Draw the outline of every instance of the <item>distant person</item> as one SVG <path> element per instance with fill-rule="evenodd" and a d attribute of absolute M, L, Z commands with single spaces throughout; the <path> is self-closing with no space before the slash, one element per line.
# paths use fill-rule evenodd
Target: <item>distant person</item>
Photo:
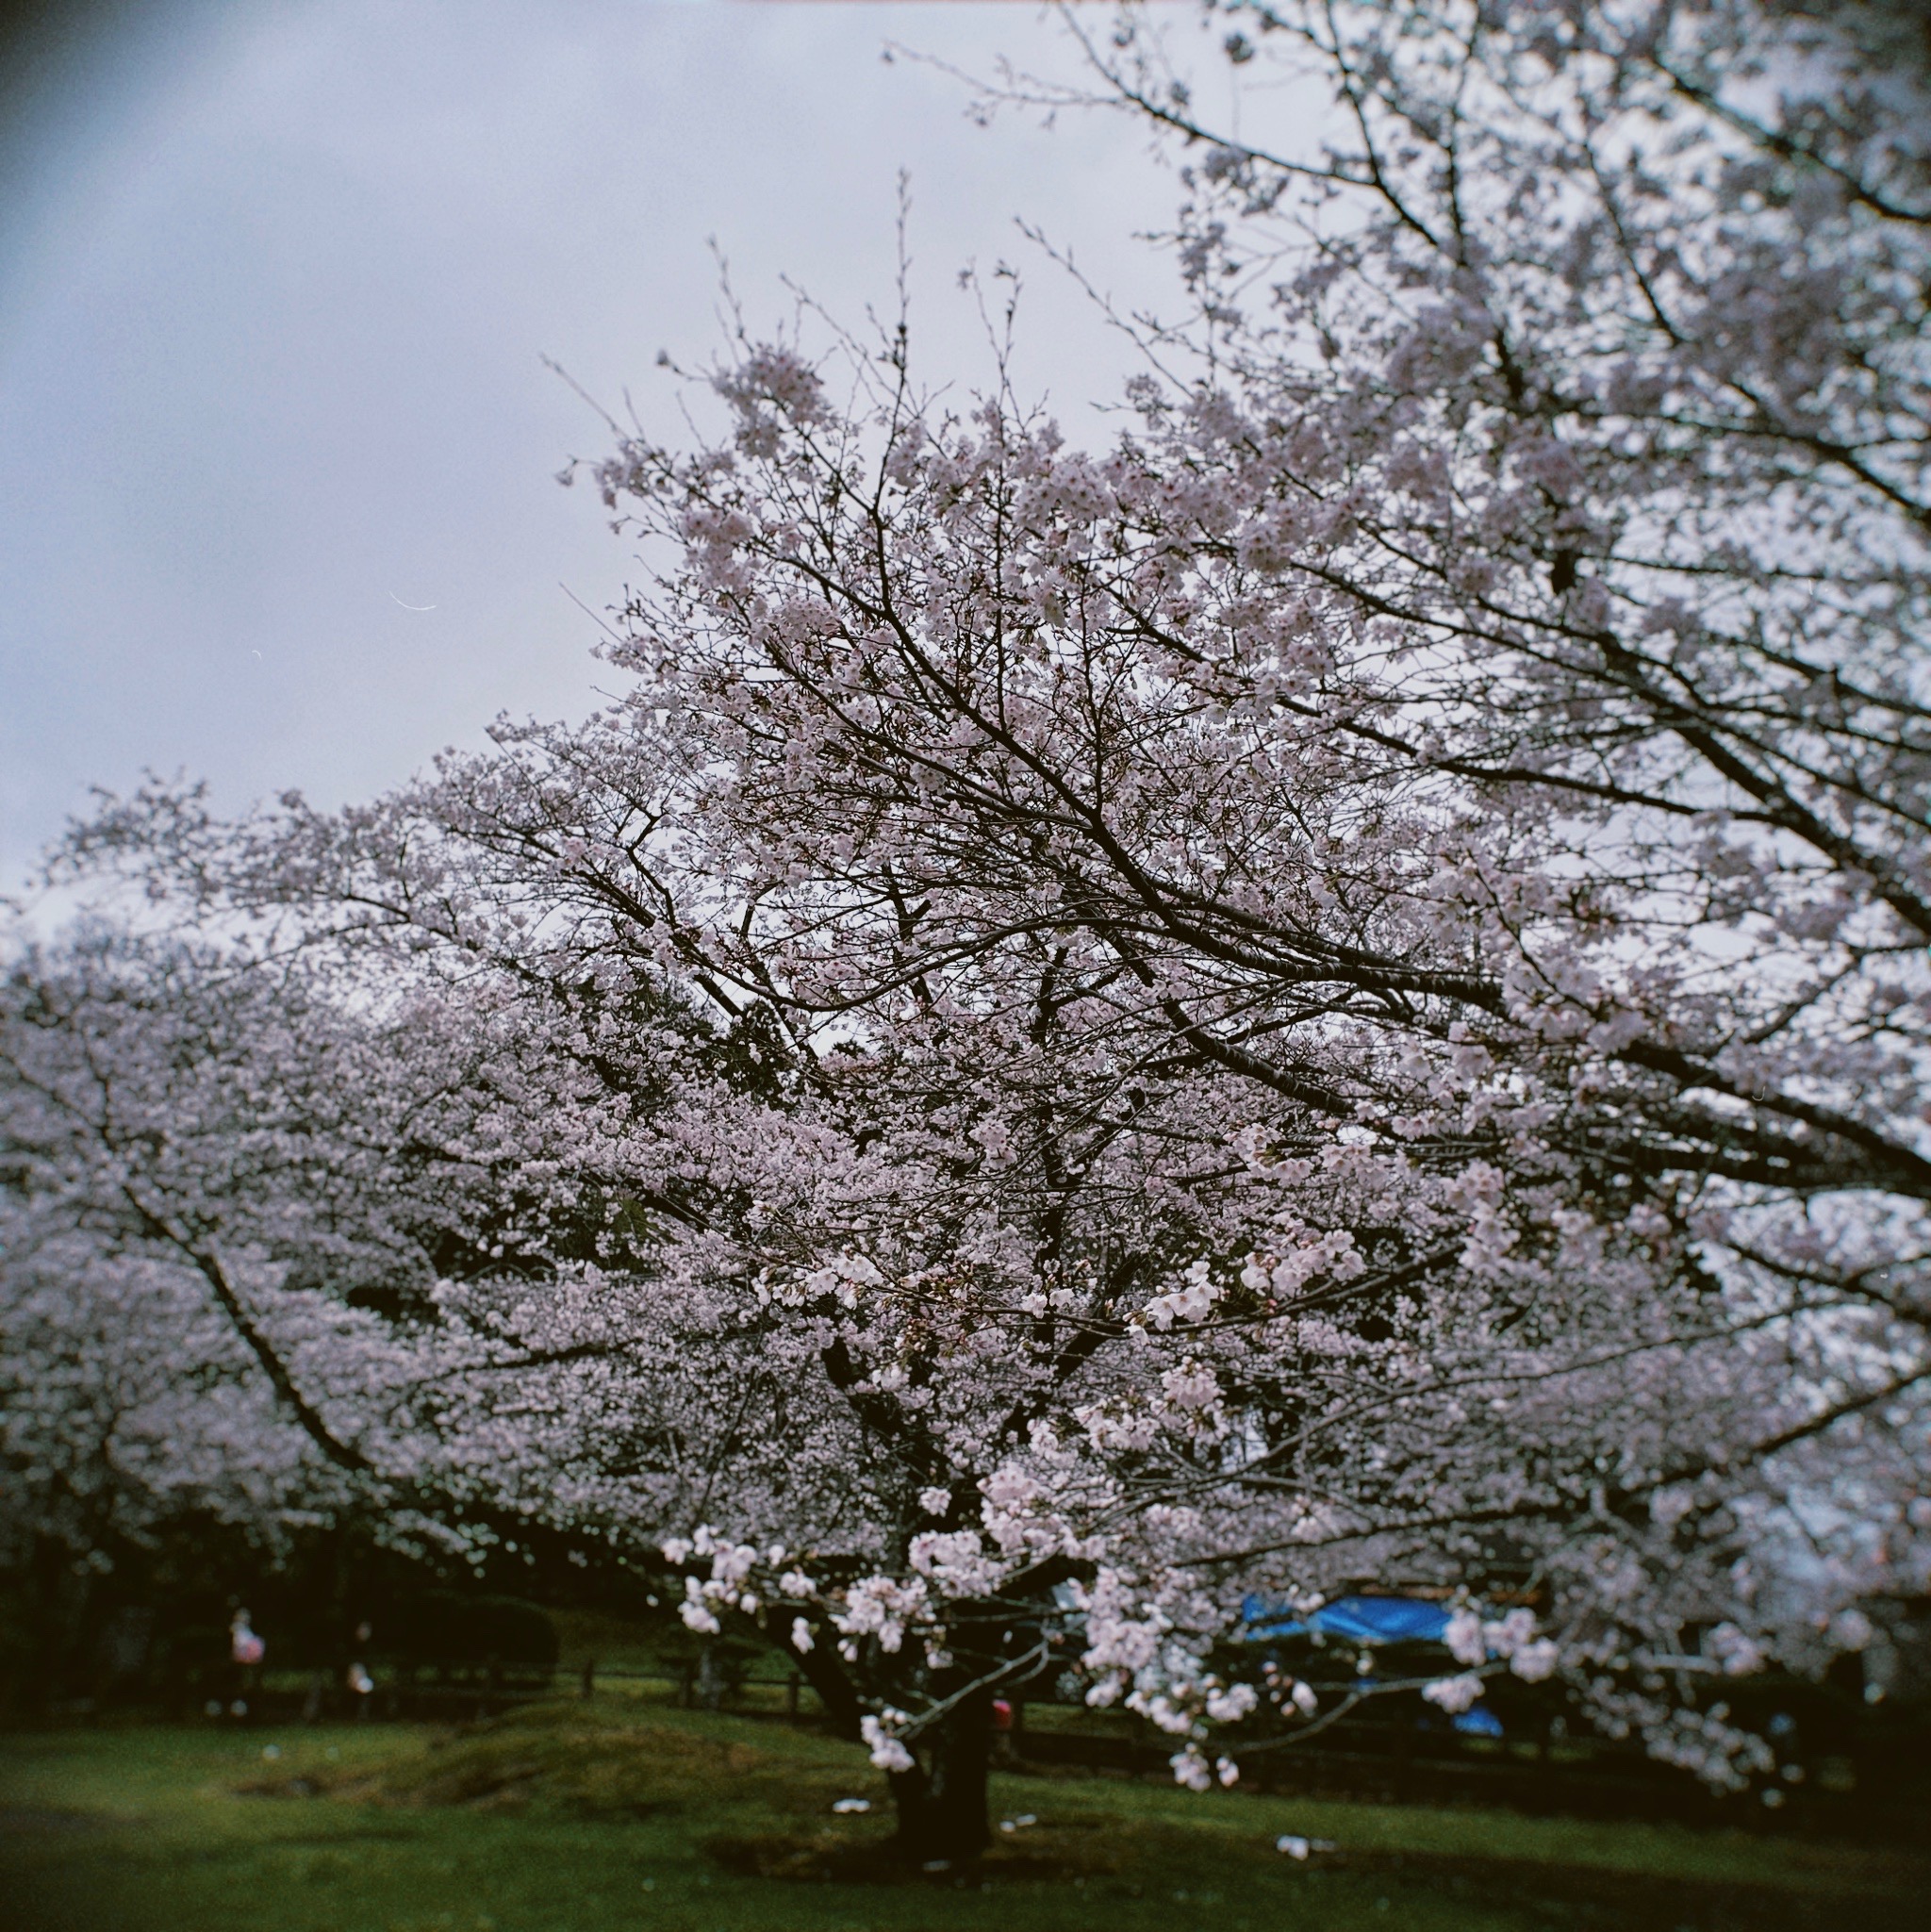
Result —
<path fill-rule="evenodd" d="M 995 1763 L 1010 1763 L 1015 1756 L 1015 1709 L 1011 1701 L 1003 1696 L 997 1696 L 992 1700 L 990 1711 L 992 1737 L 992 1754 Z"/>
<path fill-rule="evenodd" d="M 356 1719 L 361 1720 L 366 1718 L 374 1686 L 373 1680 L 362 1662 L 358 1660 L 351 1663 L 345 1675 L 345 1686 L 351 1696 Z"/>
<path fill-rule="evenodd" d="M 248 1715 L 248 1697 L 258 1687 L 260 1668 L 265 1656 L 265 1641 L 253 1629 L 249 1610 L 239 1608 L 231 1622 L 231 1655 L 235 1682 L 235 1694 L 230 1705 L 231 1714 L 239 1718 Z"/>
<path fill-rule="evenodd" d="M 265 1642 L 252 1627 L 250 1613 L 246 1609 L 239 1609 L 231 1622 L 231 1652 L 234 1662 L 244 1669 L 255 1669 L 260 1665 L 265 1656 Z"/>

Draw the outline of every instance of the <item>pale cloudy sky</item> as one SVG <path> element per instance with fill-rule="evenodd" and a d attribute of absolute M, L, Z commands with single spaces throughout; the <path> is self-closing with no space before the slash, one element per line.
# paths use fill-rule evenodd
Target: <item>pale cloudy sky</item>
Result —
<path fill-rule="evenodd" d="M 977 321 L 953 284 L 962 264 L 1018 260 L 1028 272 L 1020 372 L 1081 435 L 1128 367 L 1126 349 L 1012 226 L 1023 214 L 1075 249 L 1097 280 L 1131 303 L 1161 300 L 1169 272 L 1131 234 L 1168 218 L 1180 191 L 1133 124 L 1106 115 L 974 127 L 956 81 L 880 54 L 893 39 L 982 70 L 1000 52 L 1065 71 L 1072 58 L 1056 25 L 1026 5 L 746 4 L 731 0 L 177 0 L 111 12 L 24 71 L 0 135 L 0 893 L 96 783 L 125 787 L 144 767 L 206 775 L 226 806 L 295 784 L 330 802 L 397 782 L 445 742 L 472 742 L 498 709 L 571 715 L 592 702 L 591 625 L 561 586 L 596 609 L 619 595 L 630 564 L 588 494 L 553 482 L 565 457 L 602 450 L 598 422 L 539 360 L 553 355 L 589 390 L 671 430 L 676 398 L 656 352 L 700 361 L 718 340 L 712 237 L 718 238 L 752 320 L 782 315 L 784 272 L 844 317 L 890 300 L 896 173 L 913 173 L 916 334 L 930 375 L 984 368 Z"/>

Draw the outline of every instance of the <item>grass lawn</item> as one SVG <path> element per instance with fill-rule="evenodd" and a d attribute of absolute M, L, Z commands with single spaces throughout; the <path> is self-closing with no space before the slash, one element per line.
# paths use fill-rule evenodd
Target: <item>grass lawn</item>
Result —
<path fill-rule="evenodd" d="M 778 1726 L 602 1701 L 537 1709 L 459 1733 L 394 1726 L 273 1730 L 154 1726 L 19 1734 L 0 1740 L 0 1923 L 14 1932 L 1070 1932 L 1213 1927 L 1213 1932 L 1498 1931 L 1562 1926 L 1727 1932 L 1728 1927 L 1915 1927 L 1931 1891 L 1931 1858 L 1720 1832 L 1182 1792 L 1081 1775 L 996 1779 L 997 1816 L 1031 1815 L 972 1873 L 896 1873 L 867 1857 L 889 1828 L 883 1781 L 854 1748 Z M 1283 1832 L 1335 1841 L 1299 1863 L 1274 1849 Z M 869 1797 L 870 1814 L 833 1816 L 834 1798 Z"/>

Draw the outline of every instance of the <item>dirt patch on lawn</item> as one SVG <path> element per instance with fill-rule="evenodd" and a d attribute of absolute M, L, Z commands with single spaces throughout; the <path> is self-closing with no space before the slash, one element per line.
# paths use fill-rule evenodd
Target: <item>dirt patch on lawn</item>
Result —
<path fill-rule="evenodd" d="M 99 1815 L 41 1807 L 0 1807 L 0 1836 L 41 1837 L 104 1829 L 129 1822 Z"/>
<path fill-rule="evenodd" d="M 908 1856 L 888 1837 L 829 1826 L 817 1830 L 715 1837 L 704 1847 L 723 1868 L 740 1875 L 789 1881 L 949 1887 L 1023 1882 L 1065 1883 L 1110 1876 L 1121 1869 L 1122 1856 L 1090 1826 L 1039 1827 L 1015 1842 L 997 1842 L 974 1859 L 923 1861 Z"/>

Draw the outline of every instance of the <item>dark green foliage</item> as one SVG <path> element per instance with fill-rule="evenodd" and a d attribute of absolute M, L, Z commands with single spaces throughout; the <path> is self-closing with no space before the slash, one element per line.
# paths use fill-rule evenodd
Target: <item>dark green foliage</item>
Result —
<path fill-rule="evenodd" d="M 518 1669 L 554 1670 L 558 1653 L 558 1634 L 548 1613 L 535 1605 L 503 1595 L 481 1595 L 432 1588 L 397 1595 L 382 1619 L 372 1625 L 371 1652 L 410 1668 L 443 1665 L 474 1667 L 495 1663 Z"/>

